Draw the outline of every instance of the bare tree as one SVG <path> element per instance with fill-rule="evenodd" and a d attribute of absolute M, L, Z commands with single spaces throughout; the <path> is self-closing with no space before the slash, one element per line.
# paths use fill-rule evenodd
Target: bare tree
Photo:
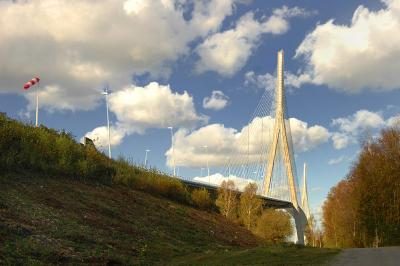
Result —
<path fill-rule="evenodd" d="M 254 228 L 255 224 L 256 224 L 256 220 L 262 209 L 262 200 L 256 196 L 257 189 L 257 185 L 254 183 L 249 183 L 245 188 L 240 198 L 239 215 L 240 219 L 246 228 L 250 230 L 250 229 Z"/>
<path fill-rule="evenodd" d="M 235 219 L 237 215 L 237 209 L 238 203 L 237 194 L 234 182 L 231 180 L 227 181 L 223 181 L 221 184 L 220 188 L 218 190 L 218 196 L 216 202 L 216 204 L 220 211 L 222 215 L 231 220 Z"/>

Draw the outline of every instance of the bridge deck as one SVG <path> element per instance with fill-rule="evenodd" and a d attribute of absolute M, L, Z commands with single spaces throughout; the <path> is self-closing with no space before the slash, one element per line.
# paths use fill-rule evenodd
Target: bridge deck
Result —
<path fill-rule="evenodd" d="M 293 208 L 293 206 L 291 202 L 281 200 L 268 197 L 259 195 L 257 196 L 262 199 L 264 207 L 270 207 L 280 209 L 286 209 Z M 218 186 L 212 185 L 205 183 L 203 183 L 179 179 L 190 188 L 204 188 L 216 195 L 217 191 L 219 188 Z M 239 194 L 241 194 L 241 191 L 238 191 Z"/>

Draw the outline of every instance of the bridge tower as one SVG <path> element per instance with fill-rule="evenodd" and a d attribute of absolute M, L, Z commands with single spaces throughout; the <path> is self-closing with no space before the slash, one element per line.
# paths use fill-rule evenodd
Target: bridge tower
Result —
<path fill-rule="evenodd" d="M 263 193 L 267 197 L 270 193 L 270 188 L 277 152 L 282 152 L 283 162 L 285 166 L 289 189 L 290 199 L 293 205 L 293 209 L 288 210 L 295 220 L 297 236 L 297 243 L 304 244 L 304 231 L 307 221 L 304 213 L 299 204 L 297 195 L 294 171 L 294 159 L 289 147 L 289 140 L 291 144 L 291 135 L 288 133 L 285 121 L 286 116 L 285 111 L 284 84 L 284 54 L 283 50 L 278 51 L 277 66 L 277 75 L 275 101 L 275 121 L 272 141 L 269 150 L 267 165 L 264 178 Z M 280 143 L 280 148 L 278 151 L 279 145 Z"/>
<path fill-rule="evenodd" d="M 303 183 L 301 199 L 302 201 L 302 207 L 308 221 L 310 218 L 310 212 L 308 200 L 307 181 L 307 165 L 308 164 L 304 163 L 303 172 Z"/>

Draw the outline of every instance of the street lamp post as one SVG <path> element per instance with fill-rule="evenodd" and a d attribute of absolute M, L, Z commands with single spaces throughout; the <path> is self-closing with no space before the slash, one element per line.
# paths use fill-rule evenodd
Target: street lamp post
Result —
<path fill-rule="evenodd" d="M 151 151 L 148 149 L 146 149 L 145 154 L 145 158 L 144 165 L 146 169 L 147 167 L 148 153 L 149 152 Z"/>
<path fill-rule="evenodd" d="M 205 148 L 206 152 L 207 160 L 206 158 L 207 168 L 208 182 L 210 185 L 210 171 L 209 167 L 208 152 L 208 146 L 206 145 L 202 146 Z"/>
<path fill-rule="evenodd" d="M 110 130 L 109 115 L 108 98 L 109 92 L 108 87 L 107 85 L 102 93 L 102 95 L 105 95 L 106 103 L 107 122 L 108 138 L 108 153 L 110 160 L 111 158 L 111 149 L 110 134 Z"/>
<path fill-rule="evenodd" d="M 171 141 L 172 151 L 173 167 L 173 176 L 176 176 L 176 169 L 175 160 L 174 149 L 173 134 L 173 128 L 172 126 L 167 128 L 171 129 L 170 130 L 171 134 Z"/>

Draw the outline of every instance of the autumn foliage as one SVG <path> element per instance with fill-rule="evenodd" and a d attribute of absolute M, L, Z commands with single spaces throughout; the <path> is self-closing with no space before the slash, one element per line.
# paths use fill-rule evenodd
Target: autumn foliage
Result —
<path fill-rule="evenodd" d="M 382 130 L 380 137 L 366 141 L 359 155 L 358 159 L 350 171 L 347 177 L 331 190 L 323 207 L 323 223 L 325 240 L 327 245 L 337 247 L 363 247 L 393 245 L 400 245 L 400 127 Z"/>
<path fill-rule="evenodd" d="M 290 220 L 290 216 L 287 212 L 279 210 L 269 209 L 265 209 L 262 213 L 260 217 L 258 218 L 255 230 L 256 235 L 257 235 L 272 243 L 285 242 L 288 236 L 293 235 L 293 227 Z"/>

